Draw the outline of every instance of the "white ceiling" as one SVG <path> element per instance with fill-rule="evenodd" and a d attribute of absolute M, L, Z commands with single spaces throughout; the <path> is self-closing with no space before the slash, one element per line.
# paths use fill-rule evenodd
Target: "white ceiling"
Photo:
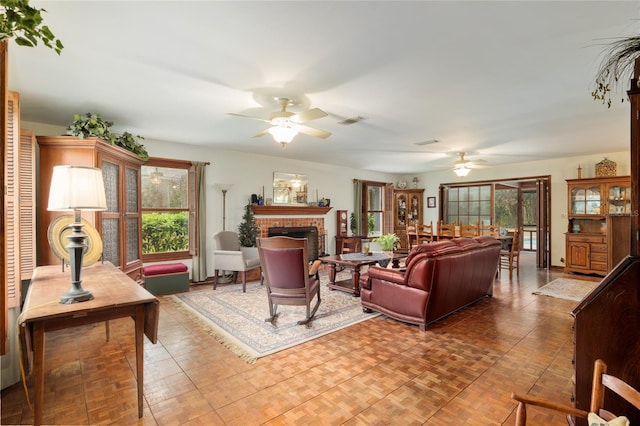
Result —
<path fill-rule="evenodd" d="M 144 144 L 152 151 L 153 139 L 250 152 L 391 173 L 422 173 L 453 162 L 456 151 L 468 151 L 470 159 L 482 158 L 488 166 L 538 159 L 626 150 L 629 146 L 629 103 L 615 103 L 610 110 L 590 96 L 603 44 L 614 38 L 637 34 L 640 2 L 580 1 L 489 2 L 379 1 L 257 1 L 31 1 L 33 6 L 46 8 L 45 22 L 66 47 L 60 56 L 45 47 L 27 48 L 10 44 L 9 89 L 20 92 L 22 120 L 66 126 L 75 113 L 92 111 L 115 123 L 114 132 L 128 131 L 145 137 Z M 307 124 L 334 133 L 326 141 L 301 134 L 284 150 L 268 136 L 251 138 L 269 124 L 226 114 L 231 112 L 266 118 L 279 107 L 272 97 L 289 97 L 299 104 L 292 112 L 318 107 L 330 114 Z M 366 118 L 348 127 L 337 122 L 357 115 Z M 421 146 L 415 143 L 436 139 L 439 143 Z M 622 83 L 619 99 L 629 84 Z"/>

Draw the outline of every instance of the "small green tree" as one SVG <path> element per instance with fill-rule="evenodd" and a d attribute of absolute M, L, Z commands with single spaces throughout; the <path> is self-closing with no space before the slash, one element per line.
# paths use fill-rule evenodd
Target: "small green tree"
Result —
<path fill-rule="evenodd" d="M 260 230 L 255 221 L 250 201 L 245 207 L 245 212 L 243 216 L 243 221 L 238 228 L 240 245 L 244 247 L 256 247 L 256 238 L 258 237 Z"/>

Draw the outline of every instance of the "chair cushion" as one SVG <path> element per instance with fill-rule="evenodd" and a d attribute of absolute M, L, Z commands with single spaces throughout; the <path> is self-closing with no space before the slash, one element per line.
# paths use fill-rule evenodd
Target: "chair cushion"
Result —
<path fill-rule="evenodd" d="M 256 267 L 260 266 L 260 259 L 258 258 L 246 258 L 244 259 L 247 269 L 252 269 Z"/>
<path fill-rule="evenodd" d="M 611 420 L 606 421 L 598 416 L 597 414 L 590 412 L 588 415 L 588 422 L 589 426 L 629 426 L 630 423 L 628 419 L 624 416 L 617 417 Z"/>
<path fill-rule="evenodd" d="M 162 275 L 166 274 L 186 272 L 188 271 L 188 267 L 182 263 L 170 263 L 166 264 L 159 264 L 151 265 L 143 267 L 143 275 L 146 276 Z"/>

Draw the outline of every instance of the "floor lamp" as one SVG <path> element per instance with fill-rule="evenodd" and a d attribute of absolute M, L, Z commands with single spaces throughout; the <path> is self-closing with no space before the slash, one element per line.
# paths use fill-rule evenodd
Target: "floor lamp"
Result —
<path fill-rule="evenodd" d="M 68 304 L 76 302 L 82 302 L 94 299 L 92 292 L 82 288 L 81 273 L 84 254 L 87 250 L 86 235 L 82 232 L 83 225 L 81 219 L 82 210 L 93 211 L 106 210 L 107 206 L 102 171 L 98 168 L 78 166 L 54 166 L 49 195 L 48 211 L 74 211 L 74 223 L 69 225 L 72 231 L 67 237 L 69 241 L 67 247 L 70 256 L 71 278 L 71 289 L 60 296 L 60 303 Z"/>
<path fill-rule="evenodd" d="M 227 191 L 234 185 L 232 184 L 224 184 L 218 183 L 220 184 L 216 184 L 216 187 L 221 190 L 223 198 L 222 206 L 222 231 L 226 230 L 226 197 Z"/>

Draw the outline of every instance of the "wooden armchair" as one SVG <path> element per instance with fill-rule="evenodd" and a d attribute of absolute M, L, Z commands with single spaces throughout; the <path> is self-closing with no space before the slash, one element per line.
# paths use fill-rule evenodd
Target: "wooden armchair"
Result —
<path fill-rule="evenodd" d="M 486 235 L 496 237 L 496 238 L 500 236 L 500 225 L 498 224 L 493 225 L 491 224 L 487 224 L 489 225 L 484 225 L 480 227 L 480 235 Z"/>
<path fill-rule="evenodd" d="M 278 304 L 287 305 L 306 306 L 306 317 L 297 324 L 306 324 L 312 320 L 321 302 L 320 291 L 320 283 L 317 272 L 320 261 L 316 261 L 313 265 L 309 266 L 307 239 L 278 236 L 257 239 L 258 250 L 268 297 L 270 317 L 265 320 L 272 323 L 276 320 Z M 314 297 L 316 299 L 315 306 L 311 306 Z"/>
<path fill-rule="evenodd" d="M 527 418 L 527 406 L 536 406 L 561 412 L 567 414 L 567 420 L 572 426 L 574 423 L 572 417 L 589 418 L 589 424 L 601 424 L 600 418 L 605 421 L 610 421 L 616 418 L 616 414 L 611 413 L 604 408 L 605 392 L 607 388 L 630 403 L 638 410 L 640 410 L 640 393 L 635 389 L 620 379 L 612 375 L 606 374 L 607 366 L 601 359 L 595 361 L 591 395 L 590 414 L 583 410 L 533 396 L 512 393 L 511 398 L 518 402 L 515 426 L 525 426 Z M 611 423 L 625 425 L 624 419 L 618 417 L 619 423 Z M 618 413 L 620 417 L 626 413 Z"/>

